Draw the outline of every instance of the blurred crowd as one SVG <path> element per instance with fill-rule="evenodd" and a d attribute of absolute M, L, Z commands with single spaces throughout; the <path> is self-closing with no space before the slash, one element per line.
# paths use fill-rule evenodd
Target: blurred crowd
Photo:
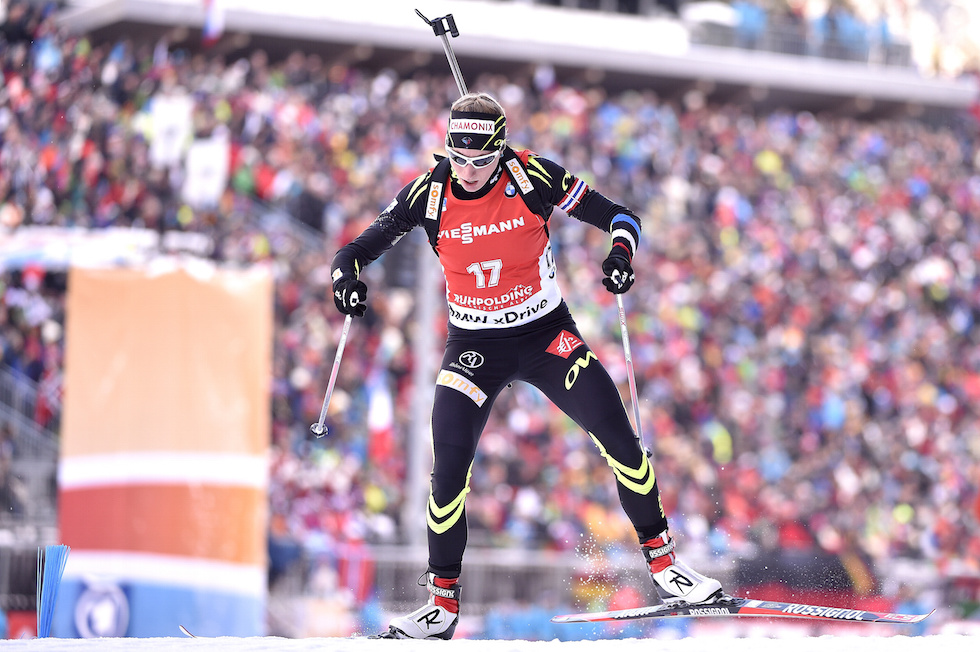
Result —
<path fill-rule="evenodd" d="M 715 106 L 691 93 L 678 105 L 641 90 L 617 94 L 560 84 L 546 66 L 522 79 L 482 76 L 469 86 L 495 94 L 507 109 L 511 144 L 554 159 L 642 216 L 644 236 L 634 263 L 638 281 L 626 300 L 644 440 L 652 449 L 665 506 L 684 549 L 736 557 L 787 549 L 820 551 L 875 561 L 904 557 L 927 560 L 945 570 L 980 570 L 980 353 L 976 324 L 980 311 L 980 134 L 968 116 L 937 124 L 900 119 L 873 121 L 781 110 L 757 115 L 748 105 Z M 441 150 L 449 105 L 457 93 L 451 77 L 356 69 L 298 53 L 274 63 L 258 51 L 231 62 L 158 43 L 120 41 L 103 45 L 58 32 L 50 12 L 13 3 L 0 40 L 0 229 L 4 234 L 29 225 L 142 228 L 203 233 L 214 239 L 213 258 L 229 265 L 269 264 L 276 274 L 270 509 L 276 571 L 301 554 L 329 558 L 362 543 L 396 543 L 425 526 L 423 513 L 404 520 L 406 443 L 411 431 L 415 335 L 423 328 L 445 333 L 444 312 L 431 324 L 417 324 L 416 260 L 430 254 L 423 237 L 407 238 L 366 272 L 370 310 L 352 329 L 328 419 L 329 438 L 311 438 L 343 320 L 330 296 L 329 264 L 335 250 L 362 230 Z M 635 537 L 619 506 L 613 476 L 587 437 L 529 386 L 519 384 L 501 396 L 481 441 L 466 505 L 472 544 L 574 550 L 587 537 L 606 549 L 634 549 Z M 616 304 L 599 282 L 609 236 L 556 212 L 551 230 L 562 287 L 586 339 L 629 397 Z M 47 269 L 17 268 L 0 275 L 0 339 L 4 364 L 38 380 L 62 359 L 64 294 Z M 150 116 L 156 100 L 181 95 L 193 99 L 192 137 L 229 134 L 230 180 L 215 206 L 191 206 L 181 198 L 182 166 L 156 167 L 148 154 L 156 136 Z M 261 228 L 262 215 L 286 210 L 309 228 L 270 234 Z"/>
<path fill-rule="evenodd" d="M 690 28 L 695 42 L 826 58 L 903 65 L 912 64 L 927 75 L 956 76 L 980 71 L 980 9 L 974 0 L 508 0 L 514 2 L 564 7 L 569 10 L 596 10 L 678 19 Z"/>
<path fill-rule="evenodd" d="M 980 24 L 980 12 L 971 0 L 949 0 L 942 2 L 923 0 L 732 0 L 729 4 L 734 14 L 735 44 L 740 47 L 838 59 L 904 65 L 914 64 L 920 71 L 930 75 L 955 76 L 977 72 L 980 67 L 980 49 L 976 35 Z M 692 0 L 684 5 L 689 11 L 698 6 L 706 7 L 717 3 Z"/>

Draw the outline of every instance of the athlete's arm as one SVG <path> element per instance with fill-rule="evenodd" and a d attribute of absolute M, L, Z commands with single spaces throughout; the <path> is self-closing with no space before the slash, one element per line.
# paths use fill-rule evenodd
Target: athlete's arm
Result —
<path fill-rule="evenodd" d="M 332 270 L 336 278 L 338 269 L 341 275 L 357 277 L 364 267 L 374 261 L 389 249 L 404 235 L 414 228 L 422 224 L 421 220 L 424 213 L 424 195 L 430 173 L 425 173 L 404 187 L 388 207 L 357 237 L 338 251 L 333 259 Z"/>
<path fill-rule="evenodd" d="M 614 202 L 591 188 L 582 180 L 558 164 L 547 159 L 533 155 L 529 156 L 527 168 L 535 186 L 541 193 L 547 205 L 555 205 L 572 217 L 595 226 L 613 235 L 613 243 L 628 248 L 628 257 L 631 259 L 640 237 L 640 219 L 628 208 Z"/>
<path fill-rule="evenodd" d="M 629 290 L 636 279 L 631 265 L 640 237 L 640 220 L 634 213 L 624 206 L 617 204 L 591 188 L 583 181 L 557 164 L 546 159 L 530 155 L 528 159 L 528 174 L 544 197 L 546 204 L 554 204 L 576 219 L 593 225 L 611 234 L 611 248 L 601 267 L 604 275 L 603 283 L 611 293 L 620 294 Z"/>

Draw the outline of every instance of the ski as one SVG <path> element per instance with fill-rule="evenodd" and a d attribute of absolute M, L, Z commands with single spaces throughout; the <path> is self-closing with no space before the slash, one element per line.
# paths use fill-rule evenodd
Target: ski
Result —
<path fill-rule="evenodd" d="M 669 600 L 663 604 L 620 610 L 559 615 L 553 617 L 551 621 L 557 623 L 586 623 L 631 620 L 649 618 L 743 616 L 792 618 L 831 621 L 904 624 L 919 623 L 933 613 L 919 614 L 903 614 L 876 612 L 854 609 L 754 599 L 732 596 L 725 596 L 713 602 L 691 604 L 679 599 Z"/>
<path fill-rule="evenodd" d="M 185 626 L 179 624 L 179 628 L 181 632 L 187 636 L 192 638 L 196 638 L 197 636 L 190 632 Z"/>

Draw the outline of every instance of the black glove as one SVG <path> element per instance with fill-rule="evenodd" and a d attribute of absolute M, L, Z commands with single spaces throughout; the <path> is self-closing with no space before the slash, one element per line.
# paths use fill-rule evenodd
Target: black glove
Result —
<path fill-rule="evenodd" d="M 342 314 L 362 317 L 367 309 L 366 299 L 367 293 L 367 285 L 353 276 L 345 275 L 337 279 L 333 284 L 333 294 L 336 307 Z"/>
<path fill-rule="evenodd" d="M 606 277 L 602 281 L 607 290 L 614 294 L 621 294 L 627 292 L 632 286 L 635 280 L 635 276 L 629 260 L 619 251 L 619 247 L 616 247 L 602 263 L 602 270 Z"/>

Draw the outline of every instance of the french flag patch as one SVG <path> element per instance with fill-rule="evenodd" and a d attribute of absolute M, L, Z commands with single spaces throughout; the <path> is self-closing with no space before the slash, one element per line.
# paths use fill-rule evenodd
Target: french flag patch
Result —
<path fill-rule="evenodd" d="M 580 179 L 576 179 L 575 183 L 558 205 L 560 209 L 567 213 L 576 207 L 588 189 L 588 185 Z"/>

